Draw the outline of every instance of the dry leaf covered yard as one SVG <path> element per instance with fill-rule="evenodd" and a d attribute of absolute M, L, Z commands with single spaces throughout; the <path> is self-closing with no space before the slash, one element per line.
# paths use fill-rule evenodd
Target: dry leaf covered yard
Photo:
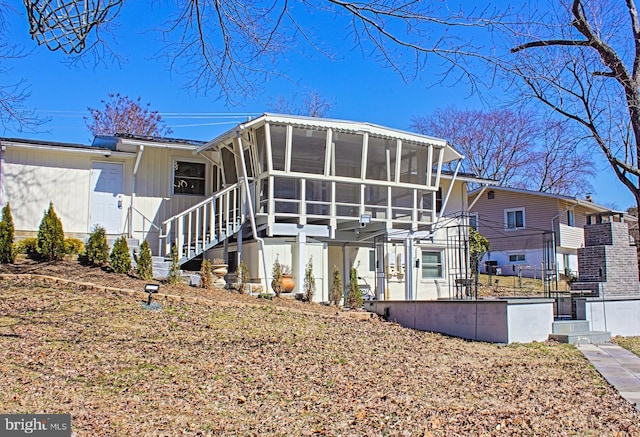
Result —
<path fill-rule="evenodd" d="M 618 396 L 572 346 L 540 344 L 504 346 L 470 342 L 406 329 L 380 320 L 356 320 L 323 312 L 311 313 L 281 306 L 215 305 L 164 302 L 161 312 L 145 310 L 137 297 L 86 290 L 39 281 L 0 281 L 0 408 L 3 413 L 71 413 L 73 430 L 80 436 L 111 435 L 328 435 L 332 436 L 397 435 L 640 435 L 640 413 Z"/>

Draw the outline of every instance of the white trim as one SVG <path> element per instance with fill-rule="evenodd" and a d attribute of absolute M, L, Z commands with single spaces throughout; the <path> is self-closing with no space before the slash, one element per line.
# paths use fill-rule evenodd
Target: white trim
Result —
<path fill-rule="evenodd" d="M 508 208 L 504 209 L 504 229 L 507 231 L 513 231 L 517 230 L 526 229 L 526 220 L 525 207 L 518 207 L 514 208 Z M 508 225 L 508 213 L 513 212 L 517 212 L 519 211 L 523 212 L 522 213 L 522 226 L 520 227 L 517 226 L 513 228 L 509 228 Z"/>

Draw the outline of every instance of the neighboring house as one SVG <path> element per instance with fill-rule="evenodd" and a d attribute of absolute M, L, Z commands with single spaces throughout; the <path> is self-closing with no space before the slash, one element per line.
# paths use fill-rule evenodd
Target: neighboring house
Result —
<path fill-rule="evenodd" d="M 317 288 L 315 300 L 327 302 L 334 264 L 339 268 L 346 289 L 351 266 L 357 269 L 360 285 L 382 299 L 432 299 L 453 296 L 461 291 L 455 287 L 469 277 L 467 246 L 467 184 L 476 178 L 442 170 L 445 166 L 459 168 L 462 155 L 443 140 L 366 123 L 305 117 L 266 114 L 237 126 L 208 143 L 157 138 L 123 137 L 97 137 L 92 146 L 3 139 L 0 166 L 0 205 L 10 201 L 18 235 L 34 234 L 49 201 L 53 201 L 67 233 L 83 238 L 97 224 L 104 225 L 110 235 L 126 234 L 136 240 L 149 239 L 155 255 L 165 255 L 176 244 L 181 264 L 198 256 L 226 258 L 232 273 L 241 258 L 248 265 L 251 280 L 269 286 L 274 260 L 292 267 L 298 293 L 302 291 L 305 265 L 311 258 Z"/>
<path fill-rule="evenodd" d="M 491 268 L 502 274 L 541 278 L 545 275 L 579 275 L 577 249 L 585 247 L 584 227 L 592 217 L 609 216 L 610 211 L 620 220 L 627 222 L 631 226 L 637 226 L 637 218 L 621 212 L 612 212 L 609 208 L 593 203 L 590 197 L 586 199 L 505 187 L 491 186 L 477 189 L 469 193 L 469 206 L 470 222 L 475 229 L 490 241 L 490 251 L 485 255 L 481 264 L 481 272 L 487 272 Z"/>

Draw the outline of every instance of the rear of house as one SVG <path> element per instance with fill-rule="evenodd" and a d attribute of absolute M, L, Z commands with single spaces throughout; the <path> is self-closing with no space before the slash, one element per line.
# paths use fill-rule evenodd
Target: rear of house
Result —
<path fill-rule="evenodd" d="M 12 139 L 0 139 L 0 203 L 11 203 L 18 237 L 34 235 L 48 203 L 53 202 L 67 235 L 84 239 L 96 225 L 104 226 L 111 237 L 125 235 L 137 241 L 148 240 L 155 255 L 165 256 L 173 245 L 177 247 L 181 264 L 195 258 L 224 258 L 233 272 L 241 259 L 248 265 L 250 280 L 268 289 L 274 260 L 292 267 L 298 293 L 303 289 L 305 265 L 311 260 L 317 288 L 315 300 L 327 302 L 335 265 L 341 274 L 343 289 L 347 288 L 351 268 L 355 268 L 361 288 L 380 299 L 432 299 L 454 297 L 470 275 L 466 247 L 468 232 L 466 186 L 473 177 L 443 168 L 459 168 L 462 156 L 444 140 L 361 122 L 267 114 L 239 125 L 209 142 L 129 136 L 98 136 L 91 146 Z"/>

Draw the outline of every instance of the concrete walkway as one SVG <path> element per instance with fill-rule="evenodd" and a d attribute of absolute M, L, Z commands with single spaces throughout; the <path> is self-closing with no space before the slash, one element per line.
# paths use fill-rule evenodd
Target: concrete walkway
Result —
<path fill-rule="evenodd" d="M 627 350 L 615 344 L 609 343 L 596 345 L 594 344 L 581 344 L 576 346 L 604 378 L 618 391 L 620 395 L 633 405 L 640 411 L 640 358 Z"/>

